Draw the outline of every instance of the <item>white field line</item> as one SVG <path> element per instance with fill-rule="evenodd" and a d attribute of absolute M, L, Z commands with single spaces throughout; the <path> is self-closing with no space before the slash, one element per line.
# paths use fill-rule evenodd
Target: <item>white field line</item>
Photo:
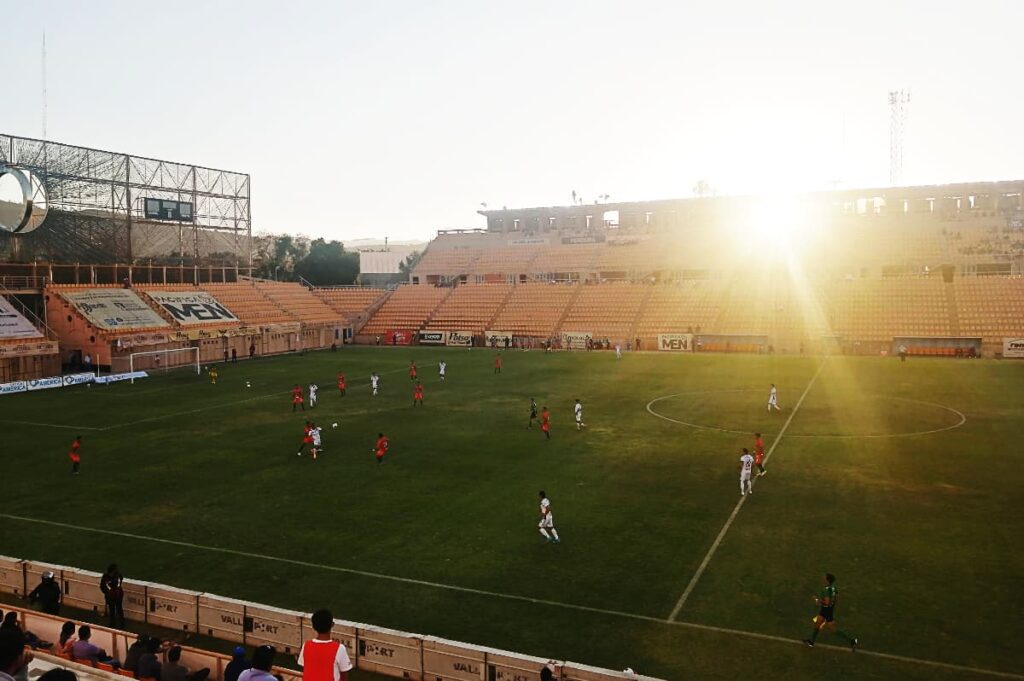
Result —
<path fill-rule="evenodd" d="M 737 503 L 702 561 L 669 615 L 667 621 L 674 622 L 690 596 L 734 521 L 749 495 L 742 495 Z M 765 456 L 764 462 L 767 463 L 792 421 L 825 365 L 825 361 L 822 361 L 798 400 Z M 753 485 L 753 474 L 752 476 L 751 490 Z"/>
<path fill-rule="evenodd" d="M 937 429 L 899 433 L 863 434 L 844 434 L 830 433 L 810 434 L 806 433 L 789 434 L 790 438 L 874 439 L 899 438 L 907 438 L 935 434 L 959 428 L 966 423 L 967 418 L 965 414 L 954 408 L 943 404 L 901 397 L 882 395 L 871 395 L 876 399 L 888 399 L 929 406 L 947 411 L 958 417 L 957 423 Z M 646 410 L 652 415 L 660 419 L 681 425 L 701 430 L 714 431 L 730 434 L 749 435 L 749 430 L 740 430 L 694 423 L 666 416 L 654 410 L 653 405 L 661 401 L 684 395 L 733 393 L 740 392 L 760 392 L 764 389 L 752 389 L 689 391 L 660 396 L 653 399 L 646 405 Z"/>
<path fill-rule="evenodd" d="M 668 621 L 655 617 L 626 612 L 472 588 L 330 565 L 316 563 L 194 543 L 81 526 L 72 524 L 0 513 L 0 518 L 85 532 L 200 550 L 258 560 L 274 562 L 395 582 L 495 598 L 625 618 L 666 626 L 672 626 L 793 645 L 804 645 L 801 641 L 773 635 L 683 621 Z M 993 677 L 1024 681 L 1024 675 L 867 650 L 858 649 L 857 655 L 880 658 L 910 664 Z M 847 652 L 849 648 L 819 643 L 816 648 Z"/>
<path fill-rule="evenodd" d="M 61 424 L 46 423 L 5 419 L 0 419 L 0 423 L 5 423 L 15 425 L 54 428 L 85 431 L 101 431 L 106 429 L 101 427 L 92 427 Z"/>

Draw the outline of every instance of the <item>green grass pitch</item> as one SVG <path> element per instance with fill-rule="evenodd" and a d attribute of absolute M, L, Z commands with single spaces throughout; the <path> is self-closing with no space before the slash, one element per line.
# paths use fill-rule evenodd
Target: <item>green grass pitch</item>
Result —
<path fill-rule="evenodd" d="M 652 354 L 506 353 L 503 373 L 495 376 L 491 350 L 360 347 L 221 366 L 218 386 L 183 370 L 128 383 L 2 397 L 0 553 L 100 570 L 114 559 L 128 576 L 295 609 L 332 608 L 338 617 L 527 653 L 678 679 L 985 679 L 993 676 L 927 662 L 1020 674 L 1024 613 L 1017 594 L 1024 558 L 1020 545 L 1024 363 L 972 361 Z M 737 459 L 759 429 L 770 447 L 791 415 L 787 431 L 673 624 L 666 621 L 739 500 Z M 826 570 L 839 577 L 838 624 L 860 637 L 863 652 L 851 653 L 826 631 L 813 651 L 799 645 L 816 611 L 812 599 Z M 295 455 L 305 417 L 323 424 L 326 450 L 318 462 Z M 537 530 L 537 491 L 550 495 L 562 544 L 546 545 Z M 288 389 L 312 381 L 322 386 L 317 409 L 293 414 Z M 527 427 L 529 397 L 552 412 L 552 440 Z M 415 358 L 426 390 L 424 406 L 414 408 L 407 368 Z M 84 437 L 81 475 L 72 477 L 66 449 L 79 430 Z M 385 465 L 377 466 L 370 449 L 379 430 L 392 439 Z M 183 542 L 173 545 L 73 529 L 71 525 Z M 768 415 L 765 405 L 769 383 L 777 383 L 783 413 Z M 588 428 L 577 433 L 571 409 L 579 396 Z M 368 376 L 375 369 L 384 378 L 381 396 L 371 398 Z M 202 546 L 293 560 L 304 565 L 207 550 Z M 349 376 L 348 397 L 341 398 L 334 386 L 339 369 Z M 438 381 L 437 360 L 448 361 L 448 382 Z M 67 526 L 32 523 L 23 518 L 53 520 Z"/>

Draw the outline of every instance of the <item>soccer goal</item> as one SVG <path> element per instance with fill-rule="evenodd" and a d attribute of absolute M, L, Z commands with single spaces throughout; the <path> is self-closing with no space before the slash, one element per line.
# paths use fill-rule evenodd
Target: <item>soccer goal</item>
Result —
<path fill-rule="evenodd" d="M 201 374 L 199 348 L 195 347 L 182 348 L 140 352 L 134 352 L 129 355 L 129 369 L 131 373 L 141 370 L 153 373 L 169 371 L 171 369 L 189 366 L 193 366 L 197 375 Z M 134 384 L 134 377 L 132 377 L 130 382 Z"/>

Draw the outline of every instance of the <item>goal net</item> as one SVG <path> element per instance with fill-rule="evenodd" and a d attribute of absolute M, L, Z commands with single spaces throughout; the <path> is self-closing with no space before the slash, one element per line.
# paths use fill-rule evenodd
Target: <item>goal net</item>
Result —
<path fill-rule="evenodd" d="M 193 369 L 197 375 L 201 374 L 199 348 L 195 347 L 184 348 L 170 349 L 153 351 L 137 352 L 129 354 L 129 372 L 144 371 L 151 373 L 162 373 L 177 368 L 188 367 Z M 134 377 L 130 380 L 134 384 Z"/>

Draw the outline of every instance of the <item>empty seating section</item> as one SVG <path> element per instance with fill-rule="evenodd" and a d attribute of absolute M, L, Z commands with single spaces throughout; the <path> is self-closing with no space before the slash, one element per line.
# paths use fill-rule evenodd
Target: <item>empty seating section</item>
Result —
<path fill-rule="evenodd" d="M 604 246 L 600 244 L 580 244 L 576 245 L 561 245 L 544 247 L 534 260 L 532 266 L 534 271 L 540 273 L 556 273 L 587 272 L 593 270 L 593 265 L 598 253 Z"/>
<path fill-rule="evenodd" d="M 595 338 L 625 339 L 631 336 L 635 323 L 646 297 L 652 290 L 650 286 L 640 284 L 622 283 L 582 286 L 577 297 L 566 314 L 562 329 L 566 331 L 591 332 Z"/>
<path fill-rule="evenodd" d="M 539 283 L 527 283 L 516 286 L 503 307 L 491 324 L 492 330 L 509 332 L 519 335 L 546 338 L 552 336 L 561 318 L 578 287 L 574 285 Z"/>
<path fill-rule="evenodd" d="M 432 316 L 425 327 L 431 330 L 459 330 L 480 333 L 484 331 L 512 290 L 511 286 L 503 284 L 481 284 L 477 285 L 465 285 L 455 288 Z"/>
<path fill-rule="evenodd" d="M 222 303 L 244 322 L 253 325 L 291 322 L 298 321 L 296 317 L 287 312 L 269 298 L 251 282 L 246 281 L 234 283 L 205 284 L 204 289 Z"/>
<path fill-rule="evenodd" d="M 939 337 L 952 335 L 952 326 L 942 278 L 928 278 L 884 279 L 880 280 L 858 279 L 833 282 L 822 288 L 827 299 L 826 314 L 833 334 L 844 338 L 869 341 L 885 341 L 897 336 Z"/>
<path fill-rule="evenodd" d="M 389 329 L 420 329 L 431 314 L 453 289 L 422 285 L 417 286 L 407 285 L 399 287 L 373 315 L 361 331 L 365 334 L 379 334 Z"/>
<path fill-rule="evenodd" d="M 305 324 L 336 323 L 340 321 L 340 315 L 302 284 L 291 282 L 282 282 L 260 281 L 255 283 L 255 287 L 269 298 L 275 304 Z"/>
<path fill-rule="evenodd" d="M 430 247 L 425 252 L 415 269 L 417 274 L 429 275 L 433 274 L 456 275 L 468 273 L 473 262 L 481 255 L 482 251 L 477 248 L 454 248 L 442 249 Z"/>
<path fill-rule="evenodd" d="M 960 332 L 961 336 L 980 336 L 986 341 L 998 341 L 1005 337 L 1024 337 L 1024 277 L 976 277 L 956 280 L 954 285 L 957 304 Z"/>
<path fill-rule="evenodd" d="M 319 297 L 337 313 L 346 318 L 351 318 L 365 311 L 385 293 L 387 289 L 368 287 L 354 287 L 350 288 L 333 288 L 317 289 L 313 292 Z"/>
<path fill-rule="evenodd" d="M 51 284 L 47 288 L 47 292 L 59 294 L 95 289 L 122 289 L 122 284 L 75 284 L 55 285 Z M 103 336 L 112 338 L 122 335 L 156 332 L 165 332 L 169 330 L 169 325 L 160 326 L 132 327 L 128 329 L 119 329 L 113 328 L 95 330 Z M 90 322 L 75 306 L 65 299 L 66 308 L 86 325 L 93 326 Z M 162 309 L 158 309 L 145 295 L 139 295 L 140 299 L 153 309 L 156 314 L 166 319 L 166 314 Z M 173 322 L 168 319 L 168 324 L 173 326 Z M 189 287 L 178 285 L 179 289 Z"/>
<path fill-rule="evenodd" d="M 680 333 L 691 332 L 696 329 L 709 330 L 718 316 L 721 297 L 721 291 L 717 281 L 687 281 L 677 285 L 656 285 L 653 290 L 637 326 L 637 335 L 648 337 L 661 333 Z"/>
<path fill-rule="evenodd" d="M 482 275 L 491 274 L 502 274 L 511 275 L 530 272 L 534 260 L 541 251 L 537 247 L 521 246 L 486 250 L 474 261 L 469 269 L 469 273 Z"/>

